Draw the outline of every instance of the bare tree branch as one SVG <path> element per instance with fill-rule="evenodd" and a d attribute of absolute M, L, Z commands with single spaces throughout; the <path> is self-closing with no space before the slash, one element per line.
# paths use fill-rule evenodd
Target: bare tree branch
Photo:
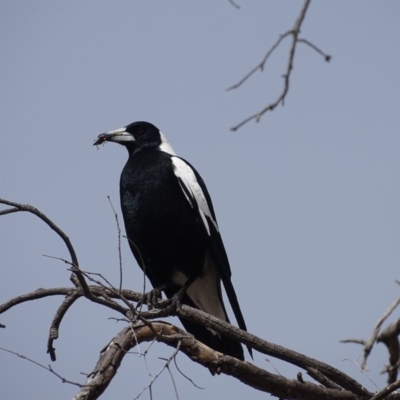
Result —
<path fill-rule="evenodd" d="M 365 340 L 359 339 L 355 339 L 351 338 L 349 339 L 344 339 L 339 342 L 342 343 L 350 343 L 359 344 L 365 346 L 367 342 Z"/>
<path fill-rule="evenodd" d="M 121 246 L 121 231 L 117 212 L 115 210 L 112 202 L 110 196 L 107 196 L 108 199 L 113 212 L 116 223 L 118 240 L 118 252 L 119 260 L 120 278 L 119 287 L 120 293 L 122 289 L 123 279 L 122 257 Z"/>
<path fill-rule="evenodd" d="M 12 209 L 1 210 L 0 212 L 0 216 L 3 215 L 9 214 L 11 213 L 18 212 L 21 210 L 17 208 L 10 208 Z"/>
<path fill-rule="evenodd" d="M 157 340 L 175 348 L 174 355 L 168 360 L 163 369 L 167 369 L 176 352 L 181 351 L 194 361 L 208 368 L 213 373 L 223 373 L 229 375 L 258 390 L 266 391 L 282 399 L 371 399 L 373 395 L 356 381 L 342 372 L 322 362 L 272 343 L 268 342 L 215 317 L 185 305 L 177 308 L 168 301 L 160 299 L 155 309 L 139 312 L 131 302 L 144 302 L 147 296 L 136 292 L 114 288 L 109 281 L 100 274 L 83 271 L 75 263 L 76 257 L 71 256 L 73 261 L 59 259 L 70 265 L 76 275 L 81 277 L 87 286 L 83 287 L 41 289 L 12 299 L 0 306 L 0 314 L 21 303 L 45 297 L 59 295 L 66 296 L 53 318 L 48 343 L 48 352 L 55 361 L 55 351 L 53 347 L 53 341 L 58 338 L 58 332 L 61 321 L 68 311 L 78 298 L 83 297 L 120 313 L 131 323 L 116 336 L 102 353 L 95 369 L 89 376 L 87 383 L 74 398 L 79 399 L 96 399 L 107 388 L 127 351 L 143 342 Z M 238 341 L 260 352 L 295 365 L 307 371 L 309 375 L 325 387 L 321 387 L 302 379 L 290 380 L 280 375 L 274 375 L 250 363 L 241 361 L 214 351 L 195 339 L 188 333 L 172 325 L 159 321 L 149 321 L 167 316 L 179 316 L 216 331 L 220 334 Z M 4 204 L 10 205 L 19 211 L 30 211 L 52 226 L 56 225 L 32 206 L 9 202 L 0 201 Z M 400 394 L 391 393 L 392 387 L 381 394 L 381 398 L 400 399 Z M 399 328 L 397 324 L 393 329 L 387 332 L 387 336 L 379 336 L 382 341 L 392 338 L 393 332 L 398 333 Z M 87 285 L 86 278 L 97 285 Z M 99 276 L 103 281 L 96 280 L 92 276 Z M 147 386 L 151 392 L 152 382 Z M 57 228 L 56 232 L 63 232 Z M 54 373 L 49 366 L 48 370 Z"/>
<path fill-rule="evenodd" d="M 75 292 L 80 290 L 76 288 L 55 288 L 45 289 L 41 288 L 26 294 L 20 295 L 0 305 L 0 314 L 4 313 L 13 307 L 28 301 L 31 301 L 51 296 L 61 295 L 64 296 L 68 296 Z M 83 296 L 83 290 L 82 293 Z"/>
<path fill-rule="evenodd" d="M 229 3 L 237 9 L 240 9 L 240 6 L 233 1 L 234 0 L 229 0 Z"/>
<path fill-rule="evenodd" d="M 86 296 L 82 288 L 62 288 L 40 289 L 33 292 L 18 296 L 5 303 L 0 305 L 0 315 L 15 306 L 25 302 L 52 296 L 67 296 L 57 311 L 53 319 L 49 333 L 47 346 L 48 352 L 52 361 L 56 360 L 55 350 L 52 343 L 58 338 L 58 329 L 65 314 L 78 298 Z M 118 299 L 122 296 L 126 299 L 133 301 L 138 301 L 142 298 L 141 294 L 128 290 L 123 290 L 122 293 L 117 293 L 116 291 L 99 286 L 88 286 L 91 293 L 89 299 L 121 313 L 126 317 L 131 314 L 131 309 L 122 307 L 116 302 L 111 300 L 111 298 Z"/>
<path fill-rule="evenodd" d="M 400 334 L 400 320 L 390 325 L 379 335 L 379 333 L 383 324 L 392 313 L 396 309 L 400 303 L 400 295 L 389 307 L 378 320 L 369 339 L 368 340 L 358 339 L 347 339 L 341 340 L 341 343 L 352 343 L 361 344 L 364 348 L 364 355 L 361 364 L 362 371 L 367 369 L 367 360 L 375 343 L 380 342 L 384 343 L 388 348 L 390 365 L 385 370 L 388 374 L 388 383 L 391 384 L 395 382 L 397 378 L 399 364 L 400 362 L 400 346 L 398 337 Z"/>
<path fill-rule="evenodd" d="M 345 390 L 326 389 L 309 382 L 300 383 L 296 380 L 287 379 L 279 375 L 272 374 L 248 362 L 244 362 L 217 352 L 204 345 L 186 332 L 172 325 L 158 321 L 152 323 L 153 329 L 158 332 L 157 340 L 175 348 L 181 342 L 181 350 L 193 361 L 219 374 L 221 373 L 229 375 L 258 390 L 270 393 L 282 399 L 334 399 L 353 400 L 360 399 L 360 396 Z M 154 332 L 141 322 L 137 322 L 133 327 L 126 327 L 113 339 L 101 354 L 94 371 L 90 374 L 85 386 L 75 395 L 74 400 L 85 400 L 98 398 L 105 390 L 115 375 L 125 355 L 137 343 L 154 340 Z"/>
<path fill-rule="evenodd" d="M 3 204 L 14 207 L 10 212 L 14 212 L 21 211 L 29 212 L 37 216 L 49 226 L 52 230 L 56 232 L 59 237 L 63 240 L 69 252 L 71 258 L 71 262 L 73 266 L 79 269 L 79 265 L 75 250 L 68 236 L 51 220 L 47 216 L 41 212 L 36 208 L 30 205 L 26 205 L 6 200 L 0 198 L 0 204 Z M 74 270 L 74 274 L 87 295 L 91 294 L 83 277 L 78 270 Z M 6 215 L 8 210 L 3 210 L 1 215 Z M 75 279 L 72 279 L 75 285 L 79 285 L 78 284 Z"/>
<path fill-rule="evenodd" d="M 388 395 L 397 389 L 400 388 L 400 381 L 397 381 L 389 385 L 379 392 L 372 397 L 371 400 L 381 400 L 387 398 L 389 398 Z"/>
<path fill-rule="evenodd" d="M 59 331 L 59 327 L 62 320 L 68 310 L 75 302 L 81 295 L 77 290 L 75 292 L 65 298 L 65 299 L 56 312 L 56 313 L 51 324 L 47 346 L 47 352 L 50 356 L 51 361 L 56 361 L 55 349 L 53 345 L 54 340 L 58 339 Z"/>
<path fill-rule="evenodd" d="M 244 331 L 224 321 L 198 310 L 186 306 L 182 306 L 181 310 L 177 310 L 177 315 L 215 330 L 223 335 L 239 341 L 264 354 L 283 360 L 306 370 L 311 367 L 318 370 L 329 379 L 344 388 L 362 396 L 368 396 L 369 392 L 356 381 L 342 372 L 327 364 L 283 347 L 266 341 L 254 335 Z"/>
<path fill-rule="evenodd" d="M 262 72 L 264 69 L 265 65 L 267 61 L 271 55 L 285 38 L 290 35 L 292 34 L 292 30 L 290 30 L 281 35 L 280 36 L 276 42 L 267 53 L 261 62 L 256 66 L 238 82 L 235 84 L 227 88 L 227 92 L 228 91 L 239 88 L 242 84 L 246 82 L 251 76 L 259 70 Z"/>
<path fill-rule="evenodd" d="M 315 380 L 320 383 L 327 388 L 329 388 L 339 390 L 341 389 L 339 385 L 337 385 L 315 368 L 307 368 L 307 373 Z"/>
<path fill-rule="evenodd" d="M 75 288 L 53 288 L 45 289 L 41 288 L 34 291 L 26 294 L 20 295 L 12 299 L 7 302 L 0 305 L 0 315 L 15 306 L 23 303 L 29 301 L 31 301 L 51 296 L 70 296 L 76 293 L 81 295 L 79 296 L 85 296 L 82 288 Z M 88 287 L 94 296 L 104 296 L 112 298 L 120 299 L 120 294 L 117 295 L 112 291 L 102 287 L 92 285 Z M 127 299 L 134 302 L 140 301 L 142 294 L 129 290 L 123 290 L 122 295 Z"/>
<path fill-rule="evenodd" d="M 182 371 L 179 367 L 177 363 L 176 357 L 174 360 L 175 366 L 179 373 L 190 382 L 193 386 L 197 388 L 198 389 L 203 390 L 206 388 L 198 386 L 192 379 L 182 372 Z"/>
<path fill-rule="evenodd" d="M 331 60 L 331 56 L 326 54 L 315 45 L 306 39 L 299 39 L 300 30 L 311 0 L 305 0 L 301 10 L 292 29 L 282 34 L 266 54 L 262 61 L 256 66 L 237 83 L 229 87 L 227 90 L 235 89 L 242 85 L 248 79 L 259 70 L 262 72 L 268 59 L 271 55 L 286 37 L 291 36 L 292 40 L 291 46 L 289 52 L 287 67 L 284 76 L 283 74 L 284 83 L 282 91 L 276 100 L 272 102 L 256 113 L 248 117 L 238 124 L 232 127 L 231 130 L 235 131 L 247 123 L 252 120 L 259 122 L 262 116 L 268 111 L 272 111 L 280 104 L 284 105 L 285 98 L 289 90 L 290 78 L 293 69 L 295 53 L 298 43 L 303 43 L 307 45 L 324 57 L 325 61 L 329 62 Z"/>
<path fill-rule="evenodd" d="M 76 382 L 71 381 L 63 377 L 55 371 L 54 371 L 50 365 L 46 366 L 34 360 L 33 360 L 26 356 L 10 350 L 0 347 L 0 350 L 4 351 L 26 360 L 50 372 L 56 376 L 64 383 L 67 383 L 80 387 L 84 386 Z"/>
<path fill-rule="evenodd" d="M 319 54 L 324 57 L 324 58 L 326 62 L 330 62 L 332 56 L 325 53 L 319 48 L 315 45 L 306 39 L 300 38 L 296 40 L 299 43 L 303 43 L 307 45 L 317 52 Z"/>
<path fill-rule="evenodd" d="M 198 310 L 185 305 L 176 310 L 168 306 L 168 302 L 161 302 L 159 306 L 167 306 L 163 308 L 141 313 L 140 316 L 141 322 L 147 326 L 153 326 L 147 320 L 174 315 L 185 318 L 214 330 L 225 336 L 232 338 L 252 347 L 260 352 L 288 362 L 306 370 L 312 368 L 317 370 L 324 376 L 338 385 L 356 394 L 368 397 L 369 392 L 364 389 L 359 383 L 340 371 L 324 363 L 280 346 L 266 341 L 240 329 L 224 321 Z M 13 305 L 20 304 L 21 302 L 53 295 L 74 295 L 74 299 L 84 295 L 82 288 L 63 288 L 65 289 L 45 290 L 43 289 L 24 296 L 14 299 L 0 307 L 0 313 L 4 312 Z M 119 294 L 116 290 L 101 288 L 97 286 L 88 287 L 95 293 L 94 298 L 107 292 L 107 296 L 114 298 L 118 298 Z M 114 302 L 104 301 L 104 305 L 125 315 L 129 309 L 119 306 L 120 308 L 115 307 Z M 128 291 L 121 291 L 126 298 L 132 300 L 137 300 L 141 299 L 141 294 Z M 69 309 L 69 303 L 62 308 L 63 312 Z M 57 324 L 61 321 L 56 314 Z M 50 340 L 56 339 L 52 336 Z"/>
<path fill-rule="evenodd" d="M 164 371 L 164 370 L 168 368 L 169 370 L 169 365 L 176 357 L 179 351 L 181 346 L 181 343 L 182 342 L 178 341 L 176 349 L 168 359 L 166 359 L 166 362 L 153 378 L 142 390 L 133 400 L 137 400 L 147 389 L 151 390 L 151 388 L 154 383 L 158 378 Z M 175 392 L 177 395 L 177 391 L 174 382 Z"/>
<path fill-rule="evenodd" d="M 387 383 L 391 384 L 395 383 L 397 379 L 400 362 L 400 346 L 399 342 L 400 328 L 400 320 L 398 320 L 391 324 L 386 328 L 381 333 L 377 338 L 376 342 L 381 342 L 385 344 L 388 350 L 389 354 L 389 365 L 385 367 L 384 371 L 381 373 L 388 373 L 388 378 Z"/>

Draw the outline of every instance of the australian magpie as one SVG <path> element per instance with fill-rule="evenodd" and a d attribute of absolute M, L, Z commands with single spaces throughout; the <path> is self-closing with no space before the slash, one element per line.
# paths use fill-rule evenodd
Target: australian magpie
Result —
<path fill-rule="evenodd" d="M 151 123 L 139 121 L 118 129 L 100 135 L 94 144 L 97 145 L 107 141 L 118 143 L 126 147 L 129 154 L 129 158 L 122 172 L 120 180 L 120 201 L 127 235 L 130 247 L 139 265 L 149 279 L 154 288 L 162 290 L 169 299 L 180 293 L 180 302 L 204 311 L 225 321 L 229 321 L 222 297 L 221 288 L 221 279 L 238 324 L 241 329 L 246 330 L 246 326 L 231 279 L 231 271 L 228 259 L 219 230 L 210 196 L 201 176 L 188 162 L 177 156 L 162 132 Z M 243 348 L 240 343 L 190 321 L 181 319 L 183 326 L 200 341 L 218 351 L 244 360 Z"/>

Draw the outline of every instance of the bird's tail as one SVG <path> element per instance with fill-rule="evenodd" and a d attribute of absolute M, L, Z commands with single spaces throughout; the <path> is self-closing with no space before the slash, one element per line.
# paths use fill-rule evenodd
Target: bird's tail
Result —
<path fill-rule="evenodd" d="M 195 338 L 209 347 L 219 352 L 226 354 L 244 361 L 244 354 L 242 346 L 239 342 L 223 336 L 206 328 L 205 327 L 194 322 L 190 321 L 186 319 L 180 319 L 184 327 L 189 333 L 193 334 Z M 184 294 L 182 298 L 182 303 L 194 308 L 198 308 L 188 296 L 187 294 Z M 166 293 L 169 298 L 171 293 Z M 228 323 L 230 321 L 226 318 Z"/>

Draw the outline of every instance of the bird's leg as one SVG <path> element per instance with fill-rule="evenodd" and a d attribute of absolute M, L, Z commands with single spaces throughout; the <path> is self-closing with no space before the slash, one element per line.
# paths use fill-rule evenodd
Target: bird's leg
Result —
<path fill-rule="evenodd" d="M 141 299 L 137 304 L 137 308 L 140 308 L 143 304 L 147 304 L 147 305 L 149 309 L 156 308 L 158 305 L 158 300 L 160 300 L 162 296 L 161 291 L 165 289 L 167 286 L 166 284 L 162 284 L 145 293 L 144 292 Z"/>
<path fill-rule="evenodd" d="M 184 284 L 179 290 L 171 299 L 172 304 L 177 308 L 180 308 L 181 306 L 181 301 L 183 296 L 186 292 L 189 287 L 194 281 L 196 278 L 196 276 L 190 276 Z"/>

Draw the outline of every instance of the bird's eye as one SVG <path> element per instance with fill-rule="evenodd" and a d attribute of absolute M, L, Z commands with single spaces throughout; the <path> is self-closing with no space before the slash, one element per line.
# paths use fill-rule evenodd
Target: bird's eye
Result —
<path fill-rule="evenodd" d="M 136 135 L 139 136 L 144 135 L 146 130 L 145 129 L 144 127 L 137 127 L 136 131 Z"/>

